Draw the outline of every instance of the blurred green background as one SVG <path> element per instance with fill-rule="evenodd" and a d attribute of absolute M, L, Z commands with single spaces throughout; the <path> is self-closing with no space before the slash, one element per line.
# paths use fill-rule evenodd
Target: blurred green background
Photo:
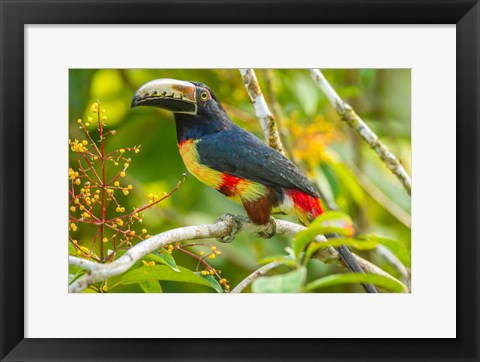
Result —
<path fill-rule="evenodd" d="M 377 156 L 338 116 L 306 70 L 276 70 L 256 69 L 256 74 L 268 104 L 275 115 L 288 156 L 295 161 L 311 180 L 319 185 L 329 202 L 352 217 L 358 232 L 377 234 L 397 239 L 410 251 L 410 198 L 399 182 L 387 169 Z M 253 133 L 263 140 L 262 132 L 238 70 L 110 69 L 71 69 L 69 76 L 69 108 L 70 138 L 84 139 L 84 135 L 77 125 L 77 118 L 86 119 L 90 105 L 99 99 L 108 116 L 107 129 L 116 129 L 116 135 L 107 137 L 105 149 L 110 150 L 141 145 L 141 152 L 133 156 L 125 182 L 134 186 L 130 196 L 122 200 L 128 209 L 145 204 L 149 193 L 160 195 L 173 189 L 186 171 L 178 152 L 172 113 L 148 107 L 141 107 L 131 110 L 130 103 L 134 91 L 145 82 L 158 78 L 170 78 L 197 81 L 207 84 L 213 91 L 235 123 Z M 347 101 L 380 138 L 401 161 L 409 174 L 411 170 L 411 72 L 406 69 L 330 69 L 322 72 L 343 99 Z M 205 186 L 188 173 L 185 184 L 172 196 L 146 212 L 143 225 L 151 235 L 177 227 L 213 222 L 224 213 L 245 214 L 242 207 L 230 201 L 218 192 Z M 290 241 L 280 235 L 267 240 L 241 232 L 233 243 L 224 245 L 212 240 L 207 241 L 223 253 L 210 263 L 222 271 L 222 276 L 228 279 L 232 288 L 258 267 L 262 258 L 283 254 Z M 308 281 L 342 271 L 339 267 L 312 260 L 308 266 Z M 402 278 L 381 251 L 358 252 L 396 277 Z M 162 282 L 163 292 L 212 292 L 208 288 L 186 283 Z M 81 225 L 75 235 L 79 243 L 89 246 L 95 229 Z M 196 262 L 184 254 L 173 252 L 177 264 L 194 270 Z M 323 289 L 322 292 L 358 292 L 362 289 L 357 285 L 342 285 Z M 115 292 L 142 292 L 138 285 L 116 287 Z M 76 155 L 71 152 L 71 165 L 76 166 Z M 270 274 L 285 272 L 281 268 Z"/>

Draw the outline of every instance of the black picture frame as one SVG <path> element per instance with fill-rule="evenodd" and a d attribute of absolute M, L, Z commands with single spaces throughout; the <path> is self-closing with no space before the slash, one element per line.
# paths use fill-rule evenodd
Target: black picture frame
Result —
<path fill-rule="evenodd" d="M 1 241 L 0 245 L 1 271 L 1 345 L 0 356 L 2 361 L 65 360 L 85 361 L 194 360 L 254 360 L 397 361 L 476 361 L 480 360 L 479 345 L 479 181 L 480 18 L 480 6 L 477 0 L 447 1 L 355 1 L 351 0 L 331 1 L 252 1 L 132 1 L 0 0 L 1 26 L 1 112 L 0 203 Z M 192 339 L 24 339 L 24 202 L 29 201 L 24 198 L 24 24 L 63 24 L 175 24 L 179 23 L 208 24 L 222 23 L 259 24 L 456 24 L 457 59 L 457 254 L 457 339 L 241 339 L 208 340 Z"/>

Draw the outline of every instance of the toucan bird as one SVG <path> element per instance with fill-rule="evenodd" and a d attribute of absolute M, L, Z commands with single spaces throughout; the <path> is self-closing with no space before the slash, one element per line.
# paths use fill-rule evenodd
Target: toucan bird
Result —
<path fill-rule="evenodd" d="M 168 79 L 157 79 L 142 85 L 133 95 L 131 107 L 146 106 L 161 108 L 173 112 L 176 125 L 178 148 L 186 167 L 198 180 L 222 193 L 229 198 L 242 204 L 250 220 L 255 224 L 263 225 L 268 224 L 272 213 L 278 212 L 296 216 L 302 224 L 307 225 L 323 212 L 319 194 L 295 164 L 274 149 L 265 144 L 252 134 L 239 127 L 231 120 L 210 88 L 204 84 L 197 82 Z M 354 272 L 362 273 L 362 269 L 350 251 L 346 246 L 336 248 L 346 265 Z M 378 292 L 373 286 L 367 284 L 363 287 L 370 293 Z"/>

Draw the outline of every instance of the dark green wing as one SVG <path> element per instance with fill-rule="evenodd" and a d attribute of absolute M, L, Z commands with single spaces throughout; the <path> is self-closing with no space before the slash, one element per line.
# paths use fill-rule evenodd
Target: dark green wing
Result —
<path fill-rule="evenodd" d="M 226 172 L 235 176 L 243 178 L 276 188 L 290 188 L 302 191 L 312 196 L 319 197 L 317 192 L 295 164 L 275 150 L 267 146 L 256 137 L 248 132 L 235 125 L 220 132 L 206 136 L 199 141 L 197 145 L 197 150 L 199 154 L 201 163 L 217 171 Z"/>

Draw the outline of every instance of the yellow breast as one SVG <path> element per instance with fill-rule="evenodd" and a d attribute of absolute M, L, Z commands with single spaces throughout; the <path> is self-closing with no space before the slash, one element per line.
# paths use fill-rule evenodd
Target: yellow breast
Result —
<path fill-rule="evenodd" d="M 199 162 L 199 157 L 198 152 L 196 148 L 196 143 L 198 143 L 198 140 L 189 140 L 180 142 L 178 145 L 179 147 L 179 151 L 183 161 L 189 172 L 193 175 L 200 181 L 208 186 L 219 189 L 222 183 L 223 174 L 204 165 Z"/>
<path fill-rule="evenodd" d="M 200 163 L 199 160 L 200 158 L 196 146 L 199 140 L 188 140 L 183 141 L 178 144 L 180 154 L 185 165 L 190 173 L 194 175 L 201 182 L 219 191 L 235 201 L 240 202 L 242 199 L 248 201 L 254 201 L 263 196 L 268 192 L 266 186 L 255 182 L 240 178 L 221 172 L 214 170 Z"/>

